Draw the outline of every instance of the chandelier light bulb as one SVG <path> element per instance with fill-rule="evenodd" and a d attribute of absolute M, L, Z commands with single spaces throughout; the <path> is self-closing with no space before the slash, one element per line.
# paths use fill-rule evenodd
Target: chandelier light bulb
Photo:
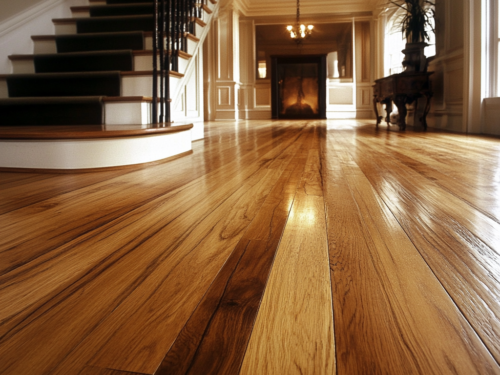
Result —
<path fill-rule="evenodd" d="M 310 25 L 300 24 L 300 0 L 297 0 L 297 11 L 296 22 L 295 26 L 291 25 L 286 26 L 287 31 L 290 33 L 290 37 L 298 44 L 296 45 L 301 45 L 302 41 L 303 40 L 311 35 L 314 26 Z"/>

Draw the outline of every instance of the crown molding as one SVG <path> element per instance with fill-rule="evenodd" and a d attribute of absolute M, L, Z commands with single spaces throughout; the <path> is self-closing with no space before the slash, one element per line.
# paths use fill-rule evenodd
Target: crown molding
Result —
<path fill-rule="evenodd" d="M 339 0 L 335 1 L 329 0 L 313 0 L 306 3 L 301 3 L 301 16 L 317 14 L 320 9 L 322 14 L 336 15 L 340 13 L 344 14 L 348 13 L 369 12 L 373 11 L 373 4 L 364 0 Z M 244 1 L 246 4 L 246 10 L 243 14 L 248 17 L 271 16 L 280 16 L 284 15 L 289 16 L 294 16 L 296 13 L 296 9 L 295 4 L 288 4 L 276 1 L 248 0 L 234 0 L 237 1 Z"/>
<path fill-rule="evenodd" d="M 354 19 L 357 21 L 370 21 L 373 17 L 372 12 L 352 12 L 348 13 L 337 13 L 334 15 L 329 15 L 324 13 L 318 14 L 310 14 L 301 16 L 301 20 L 305 23 L 313 23 L 318 24 L 322 23 L 343 22 L 350 22 Z M 287 15 L 275 16 L 266 15 L 266 16 L 243 17 L 253 20 L 256 25 L 262 25 L 285 24 L 289 23 L 295 20 L 294 16 Z"/>

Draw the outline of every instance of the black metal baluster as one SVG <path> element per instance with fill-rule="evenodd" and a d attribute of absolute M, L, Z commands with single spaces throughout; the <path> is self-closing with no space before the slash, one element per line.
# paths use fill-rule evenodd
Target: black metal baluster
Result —
<path fill-rule="evenodd" d="M 164 123 L 164 89 L 165 77 L 164 54 L 164 47 L 165 13 L 165 0 L 160 0 L 159 8 L 161 13 L 160 17 L 160 28 L 158 37 L 159 49 L 160 71 L 160 97 L 159 104 L 160 106 L 159 123 Z M 158 59 L 158 55 L 154 55 L 152 59 Z"/>
<path fill-rule="evenodd" d="M 158 0 L 154 0 L 154 26 L 152 40 L 153 38 L 153 60 L 152 89 L 153 93 L 152 94 L 153 98 L 152 113 L 152 123 L 154 124 L 158 123 L 158 108 L 157 104 L 158 94 L 158 87 L 157 83 L 158 78 L 157 61 L 157 51 L 158 29 Z"/>
<path fill-rule="evenodd" d="M 172 0 L 166 0 L 167 2 L 166 16 L 165 16 L 167 24 L 166 29 L 166 52 L 164 58 L 164 64 L 166 68 L 166 74 L 167 78 L 165 82 L 165 97 L 166 115 L 165 122 L 170 124 L 171 120 L 170 95 L 170 64 L 171 60 L 170 33 L 171 33 L 170 28 L 170 17 L 172 4 Z"/>
<path fill-rule="evenodd" d="M 180 48 L 180 29 L 179 25 L 180 21 L 180 15 L 179 6 L 180 0 L 175 0 L 175 5 L 174 9 L 175 13 L 174 20 L 175 18 L 174 27 L 174 39 L 175 45 L 172 57 L 173 57 L 172 68 L 172 70 L 178 72 L 178 67 L 177 62 L 178 64 L 177 56 L 178 58 L 178 52 Z"/>

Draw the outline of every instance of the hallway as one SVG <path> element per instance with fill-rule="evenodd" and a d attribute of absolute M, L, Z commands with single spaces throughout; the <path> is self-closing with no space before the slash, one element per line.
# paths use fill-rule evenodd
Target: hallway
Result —
<path fill-rule="evenodd" d="M 83 374 L 87 375 L 166 374 L 281 374 L 440 374 L 500 374 L 500 139 L 444 133 L 375 129 L 374 121 L 344 120 L 293 121 L 206 122 L 204 139 L 193 143 L 192 155 L 143 167 L 76 174 L 0 173 L 0 374 Z"/>

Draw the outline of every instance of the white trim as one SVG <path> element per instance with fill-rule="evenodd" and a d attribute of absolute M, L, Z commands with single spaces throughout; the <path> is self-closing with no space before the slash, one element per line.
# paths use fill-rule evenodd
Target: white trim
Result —
<path fill-rule="evenodd" d="M 64 3 L 67 0 L 44 0 L 28 8 L 23 11 L 12 16 L 1 22 L 0 23 L 0 37 L 2 37 L 6 34 L 14 30 L 19 27 L 24 26 L 28 22 L 35 18 L 39 17 L 41 13 L 43 13 L 60 4 Z"/>
<path fill-rule="evenodd" d="M 191 150 L 191 130 L 167 134 L 144 136 L 102 139 L 37 140 L 0 140 L 0 167 L 9 168 L 59 169 L 64 170 L 111 167 L 138 164 L 161 160 Z"/>

